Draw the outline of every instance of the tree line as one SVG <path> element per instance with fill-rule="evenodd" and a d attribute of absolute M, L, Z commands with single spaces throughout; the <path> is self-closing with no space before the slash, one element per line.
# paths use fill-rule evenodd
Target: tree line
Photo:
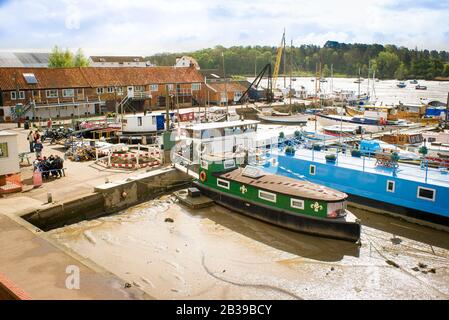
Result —
<path fill-rule="evenodd" d="M 314 75 L 320 68 L 322 76 L 329 77 L 332 69 L 335 76 L 346 76 L 357 77 L 359 73 L 363 77 L 367 77 L 369 69 L 371 78 L 374 71 L 377 78 L 384 79 L 405 79 L 409 78 L 426 79 L 434 79 L 440 77 L 449 77 L 449 52 L 445 51 L 410 49 L 393 45 L 367 44 L 348 44 L 329 41 L 322 47 L 314 45 L 302 45 L 291 48 L 287 47 L 285 51 L 285 69 L 286 73 L 292 72 L 296 75 Z M 259 71 L 268 63 L 274 65 L 278 47 L 264 46 L 235 46 L 227 48 L 220 46 L 215 47 L 199 50 L 193 52 L 177 53 L 162 53 L 147 57 L 157 65 L 174 65 L 178 56 L 187 55 L 196 59 L 202 69 L 222 69 L 222 54 L 223 52 L 226 73 L 230 75 L 253 75 Z M 280 73 L 285 71 L 282 64 Z"/>

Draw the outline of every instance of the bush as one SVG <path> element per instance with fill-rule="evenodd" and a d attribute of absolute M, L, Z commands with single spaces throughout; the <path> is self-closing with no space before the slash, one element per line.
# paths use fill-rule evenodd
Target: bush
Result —
<path fill-rule="evenodd" d="M 420 147 L 418 152 L 424 156 L 426 156 L 428 153 L 428 148 L 425 146 L 421 146 L 423 147 Z"/>
<path fill-rule="evenodd" d="M 301 132 L 297 130 L 297 131 L 294 132 L 294 134 L 295 138 L 299 138 L 301 136 Z"/>
<path fill-rule="evenodd" d="M 290 146 L 289 146 L 285 148 L 285 153 L 290 155 L 294 155 L 296 150 L 295 149 L 294 147 Z"/>
<path fill-rule="evenodd" d="M 279 138 L 282 139 L 286 138 L 285 137 L 285 136 L 284 132 L 280 132 L 279 134 Z"/>
<path fill-rule="evenodd" d="M 321 151 L 322 147 L 319 145 L 313 145 L 313 150 L 317 151 Z"/>
<path fill-rule="evenodd" d="M 331 162 L 336 161 L 336 157 L 337 158 L 335 154 L 329 154 L 325 156 L 326 161 L 330 161 Z"/>
<path fill-rule="evenodd" d="M 400 158 L 398 153 L 397 152 L 393 152 L 390 157 L 391 161 L 394 162 L 398 162 Z"/>
<path fill-rule="evenodd" d="M 356 149 L 354 149 L 351 151 L 351 155 L 354 157 L 361 157 L 362 154 L 360 150 Z"/>

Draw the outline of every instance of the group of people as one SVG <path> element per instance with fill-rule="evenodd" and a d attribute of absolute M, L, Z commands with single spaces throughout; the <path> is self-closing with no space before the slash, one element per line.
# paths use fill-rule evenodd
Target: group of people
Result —
<path fill-rule="evenodd" d="M 42 178 L 47 179 L 51 176 L 56 178 L 64 176 L 63 175 L 63 171 L 62 173 L 64 160 L 62 158 L 57 155 L 56 156 L 50 155 L 50 157 L 39 157 L 35 160 L 34 165 L 36 171 L 42 172 Z"/>
<path fill-rule="evenodd" d="M 27 139 L 29 143 L 30 151 L 31 153 L 34 152 L 36 153 L 36 158 L 37 158 L 41 157 L 43 148 L 43 145 L 41 141 L 41 136 L 38 130 L 34 131 L 34 133 L 31 129 L 27 137 Z"/>

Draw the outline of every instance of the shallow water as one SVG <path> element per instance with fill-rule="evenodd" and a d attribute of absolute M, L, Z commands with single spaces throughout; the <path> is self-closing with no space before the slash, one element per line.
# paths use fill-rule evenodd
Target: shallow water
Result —
<path fill-rule="evenodd" d="M 363 222 L 361 247 L 350 243 L 291 232 L 229 211 L 219 206 L 193 211 L 180 205 L 171 197 L 165 197 L 129 209 L 118 214 L 69 226 L 48 232 L 52 238 L 83 256 L 88 258 L 158 299 L 390 299 L 449 299 L 449 234 L 411 224 L 395 219 L 358 210 L 352 210 Z M 173 223 L 164 222 L 166 218 L 173 218 Z"/>

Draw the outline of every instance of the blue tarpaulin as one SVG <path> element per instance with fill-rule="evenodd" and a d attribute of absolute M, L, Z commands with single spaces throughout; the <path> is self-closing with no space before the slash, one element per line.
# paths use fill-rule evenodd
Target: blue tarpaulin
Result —
<path fill-rule="evenodd" d="M 360 150 L 365 153 L 374 153 L 381 149 L 379 142 L 372 140 L 362 140 L 360 144 Z"/>
<path fill-rule="evenodd" d="M 442 115 L 443 113 L 443 117 L 446 113 L 446 108 L 444 107 L 436 107 L 434 108 L 428 108 L 427 107 L 425 116 L 430 117 L 438 117 Z"/>

